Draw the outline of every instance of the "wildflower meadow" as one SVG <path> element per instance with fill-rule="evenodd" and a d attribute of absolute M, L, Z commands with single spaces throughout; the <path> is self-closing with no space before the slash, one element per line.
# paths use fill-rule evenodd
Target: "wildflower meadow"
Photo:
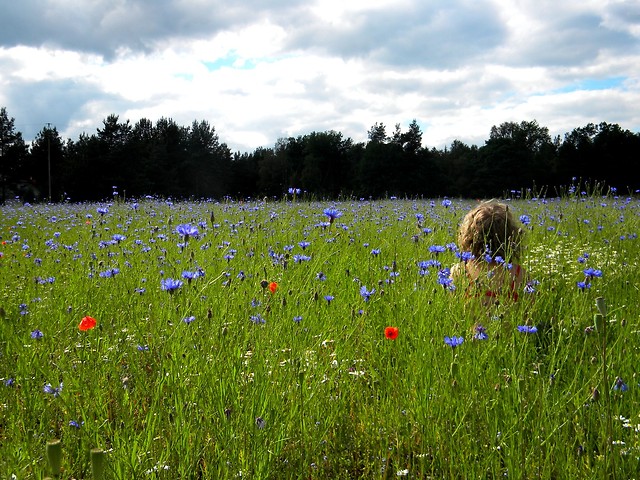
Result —
<path fill-rule="evenodd" d="M 451 267 L 469 257 L 455 246 L 457 224 L 476 201 L 455 199 L 408 199 L 319 201 L 299 195 L 268 200 L 174 201 L 156 198 L 75 204 L 10 204 L 0 207 L 0 478 L 163 478 L 167 479 L 220 478 L 634 478 L 640 466 L 639 306 L 640 198 L 606 187 L 583 191 L 578 184 L 555 196 L 516 195 L 506 199 L 526 233 L 522 265 L 529 275 L 520 299 L 484 306 L 448 275 Z"/>

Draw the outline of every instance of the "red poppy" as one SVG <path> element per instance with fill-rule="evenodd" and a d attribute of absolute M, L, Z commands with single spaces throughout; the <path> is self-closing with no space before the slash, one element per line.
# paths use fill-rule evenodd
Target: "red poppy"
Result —
<path fill-rule="evenodd" d="M 389 326 L 385 328 L 385 337 L 390 340 L 394 340 L 398 337 L 399 331 L 398 327 L 395 327 Z"/>
<path fill-rule="evenodd" d="M 270 282 L 268 286 L 269 289 L 272 294 L 274 294 L 276 291 L 278 287 L 278 284 L 275 282 Z"/>
<path fill-rule="evenodd" d="M 97 322 L 95 319 L 89 316 L 85 316 L 81 321 L 79 325 L 79 330 L 84 331 L 90 330 L 94 328 L 96 326 Z"/>

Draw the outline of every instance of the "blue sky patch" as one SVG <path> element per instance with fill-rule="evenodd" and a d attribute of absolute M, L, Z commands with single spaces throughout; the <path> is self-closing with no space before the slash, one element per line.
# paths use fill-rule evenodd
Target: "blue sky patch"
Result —
<path fill-rule="evenodd" d="M 247 70 L 252 69 L 256 67 L 256 61 L 248 59 L 243 61 L 240 65 L 236 65 L 239 59 L 240 58 L 236 55 L 231 54 L 224 57 L 219 58 L 214 61 L 204 61 L 202 62 L 206 67 L 209 71 L 215 71 L 225 67 L 243 70 Z"/>
<path fill-rule="evenodd" d="M 606 90 L 621 87 L 627 78 L 622 76 L 616 76 L 618 77 L 613 77 L 597 79 L 591 79 L 587 78 L 578 82 L 572 83 L 556 90 L 557 93 L 566 93 L 576 91 L 581 91 Z"/>

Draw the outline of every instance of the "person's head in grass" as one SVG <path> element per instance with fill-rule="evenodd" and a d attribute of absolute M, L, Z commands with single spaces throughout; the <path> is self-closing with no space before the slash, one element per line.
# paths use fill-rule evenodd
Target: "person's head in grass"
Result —
<path fill-rule="evenodd" d="M 481 203 L 469 211 L 463 219 L 459 227 L 457 240 L 460 253 L 461 263 L 452 268 L 452 277 L 457 278 L 466 277 L 469 281 L 486 283 L 487 292 L 491 293 L 502 288 L 508 280 L 512 290 L 517 289 L 523 283 L 524 273 L 520 263 L 522 250 L 523 232 L 507 204 L 493 200 Z"/>

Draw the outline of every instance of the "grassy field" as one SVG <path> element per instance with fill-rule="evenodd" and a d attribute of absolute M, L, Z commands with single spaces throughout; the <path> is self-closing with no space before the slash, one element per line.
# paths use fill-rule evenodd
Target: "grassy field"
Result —
<path fill-rule="evenodd" d="M 523 264 L 532 280 L 518 302 L 485 308 L 465 296 L 464 285 L 445 286 L 441 271 L 459 261 L 453 244 L 458 223 L 474 202 L 458 200 L 313 201 L 175 202 L 147 199 L 96 204 L 8 205 L 0 208 L 0 477 L 5 478 L 42 478 L 50 473 L 44 449 L 49 439 L 61 439 L 63 478 L 90 478 L 89 448 L 106 451 L 107 478 L 498 478 L 633 478 L 640 465 L 640 403 L 637 373 L 640 324 L 638 259 L 639 199 L 607 191 L 580 195 L 579 189 L 557 198 L 508 200 L 527 233 Z M 598 317 L 597 297 L 608 307 Z"/>

